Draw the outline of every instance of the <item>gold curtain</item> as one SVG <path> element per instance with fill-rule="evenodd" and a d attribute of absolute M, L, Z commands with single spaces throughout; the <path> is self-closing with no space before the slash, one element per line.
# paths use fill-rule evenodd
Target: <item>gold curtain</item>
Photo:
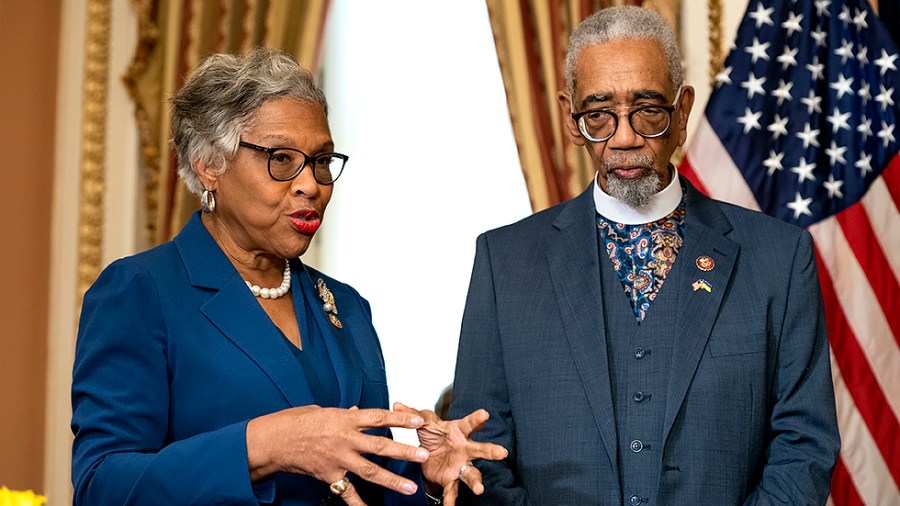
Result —
<path fill-rule="evenodd" d="M 488 8 L 511 119 L 521 163 L 533 210 L 538 211 L 573 197 L 582 191 L 594 175 L 594 171 L 585 150 L 568 141 L 557 102 L 556 92 L 565 89 L 564 61 L 568 37 L 581 21 L 596 10 L 613 5 L 642 5 L 660 12 L 677 28 L 680 0 L 553 0 L 487 0 Z"/>
<path fill-rule="evenodd" d="M 166 241 L 176 234 L 197 206 L 196 200 L 178 180 L 176 155 L 170 144 L 168 99 L 183 83 L 188 73 L 209 53 L 237 52 L 259 45 L 280 49 L 292 54 L 304 67 L 316 73 L 319 67 L 319 56 L 329 0 L 132 0 L 132 6 L 137 11 L 139 34 L 135 55 L 123 80 L 134 103 L 141 145 L 141 162 L 145 183 L 146 240 L 151 245 Z"/>

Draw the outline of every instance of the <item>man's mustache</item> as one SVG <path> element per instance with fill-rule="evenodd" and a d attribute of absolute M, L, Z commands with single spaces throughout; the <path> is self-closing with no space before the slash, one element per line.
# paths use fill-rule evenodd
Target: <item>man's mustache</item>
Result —
<path fill-rule="evenodd" d="M 635 168 L 652 169 L 653 165 L 653 159 L 646 155 L 613 155 L 605 159 L 604 163 L 608 172 L 618 169 L 625 168 Z"/>

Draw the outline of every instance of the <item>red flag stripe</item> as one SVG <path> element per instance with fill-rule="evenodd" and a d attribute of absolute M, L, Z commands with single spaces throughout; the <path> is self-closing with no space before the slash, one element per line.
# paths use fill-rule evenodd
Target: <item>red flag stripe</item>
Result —
<path fill-rule="evenodd" d="M 849 423 L 846 417 L 839 416 L 842 436 L 845 440 L 855 433 L 843 430 L 844 426 L 864 424 L 870 437 L 875 441 L 900 441 L 900 425 L 889 408 L 886 400 L 865 363 L 865 359 L 852 336 L 846 336 L 831 341 L 833 353 L 833 371 L 839 370 L 842 375 L 850 379 L 843 384 L 847 393 L 845 398 L 852 403 L 858 423 L 854 424 Z M 868 459 L 879 453 L 879 462 L 885 466 L 885 473 L 890 474 L 896 483 L 900 483 L 900 457 L 890 444 L 879 445 L 874 443 L 874 449 L 866 454 Z M 844 453 L 856 451 L 859 447 L 855 445 L 844 445 Z"/>
<path fill-rule="evenodd" d="M 688 157 L 697 179 L 713 198 L 759 211 L 759 206 L 746 182 L 719 138 L 712 129 L 705 115 L 699 121 L 691 144 L 688 150 Z"/>
<path fill-rule="evenodd" d="M 888 315 L 900 315 L 900 286 L 882 250 L 878 245 L 878 238 L 871 225 L 865 209 L 861 203 L 857 203 L 841 212 L 835 216 L 859 264 L 864 267 L 863 271 L 868 280 L 876 301 L 881 307 L 883 314 Z M 900 338 L 900 318 L 886 318 L 886 320 L 895 340 Z"/>
<path fill-rule="evenodd" d="M 826 317 L 831 349 L 833 350 L 832 367 L 836 386 L 840 384 L 842 392 L 836 391 L 836 398 L 846 391 L 845 400 L 853 405 L 854 416 L 864 423 L 870 436 L 881 441 L 900 441 L 900 424 L 890 408 L 861 348 L 843 311 L 827 268 L 823 263 L 819 254 L 819 274 L 824 303 L 829 310 Z M 900 455 L 895 452 L 887 452 L 891 454 L 882 456 L 894 479 L 900 481 Z M 857 446 L 844 445 L 845 452 L 855 450 Z M 838 401 L 838 412 L 849 408 Z M 847 420 L 847 414 L 843 416 L 839 413 L 839 419 Z M 851 433 L 841 430 L 842 436 L 846 436 Z"/>
<path fill-rule="evenodd" d="M 881 177 L 884 177 L 886 184 L 894 202 L 900 202 L 900 154 L 899 154 L 893 158 L 883 172 Z"/>
<path fill-rule="evenodd" d="M 891 474 L 878 441 L 869 430 L 848 389 L 840 368 L 833 366 L 837 363 L 836 352 L 831 355 L 837 410 L 838 423 L 842 439 L 841 458 L 849 473 L 856 490 L 866 504 L 900 504 L 900 491 L 897 487 L 896 477 Z M 833 483 L 832 490 L 836 490 Z"/>
<path fill-rule="evenodd" d="M 698 190 L 704 194 L 709 195 L 708 191 L 700 180 L 690 162 L 689 157 L 685 156 L 682 161 L 678 169 L 679 173 L 691 181 Z"/>
<path fill-rule="evenodd" d="M 864 506 L 864 505 L 851 479 L 851 477 L 843 462 L 843 458 L 839 458 L 832 477 L 832 495 L 829 500 L 829 504 L 835 504 L 843 506 Z"/>
<path fill-rule="evenodd" d="M 882 251 L 887 253 L 885 257 L 891 267 L 895 279 L 900 283 L 900 232 L 900 212 L 890 193 L 886 179 L 900 173 L 900 164 L 888 168 L 881 177 L 877 178 L 870 187 L 862 201 L 877 239 L 877 243 L 881 245 Z"/>
<path fill-rule="evenodd" d="M 810 226 L 809 230 L 815 240 L 820 257 L 832 279 L 841 310 L 845 313 L 850 328 L 857 339 L 897 418 L 900 418 L 900 368 L 895 366 L 900 363 L 900 349 L 890 329 L 887 316 L 883 313 L 861 265 L 857 261 L 836 219 L 832 217 Z"/>

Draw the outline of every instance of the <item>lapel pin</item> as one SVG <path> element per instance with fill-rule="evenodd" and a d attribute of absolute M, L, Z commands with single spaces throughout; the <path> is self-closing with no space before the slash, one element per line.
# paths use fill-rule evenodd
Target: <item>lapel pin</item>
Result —
<path fill-rule="evenodd" d="M 323 280 L 320 277 L 317 281 L 317 288 L 319 296 L 323 303 L 323 308 L 332 324 L 339 329 L 343 328 L 342 323 L 336 315 L 338 313 L 332 292 L 328 288 Z"/>
<path fill-rule="evenodd" d="M 706 280 L 702 279 L 697 279 L 692 285 L 693 291 L 704 290 L 711 294 L 711 286 Z"/>
<path fill-rule="evenodd" d="M 696 265 L 700 270 L 705 271 L 709 271 L 713 269 L 715 265 L 714 261 L 710 256 L 702 255 L 696 259 Z"/>

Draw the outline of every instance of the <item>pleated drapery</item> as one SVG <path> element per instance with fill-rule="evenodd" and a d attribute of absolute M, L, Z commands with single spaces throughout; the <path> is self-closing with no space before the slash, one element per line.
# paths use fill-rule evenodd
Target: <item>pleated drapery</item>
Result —
<path fill-rule="evenodd" d="M 223 52 L 238 52 L 256 46 L 265 46 L 286 51 L 294 56 L 301 65 L 315 73 L 318 69 L 322 37 L 329 0 L 131 0 L 138 16 L 139 28 L 138 46 L 128 72 L 123 78 L 134 103 L 140 139 L 141 162 L 145 184 L 146 237 L 150 245 L 164 242 L 177 233 L 197 206 L 197 199 L 178 182 L 176 153 L 170 144 L 170 110 L 168 99 L 183 83 L 187 75 L 208 54 Z"/>

